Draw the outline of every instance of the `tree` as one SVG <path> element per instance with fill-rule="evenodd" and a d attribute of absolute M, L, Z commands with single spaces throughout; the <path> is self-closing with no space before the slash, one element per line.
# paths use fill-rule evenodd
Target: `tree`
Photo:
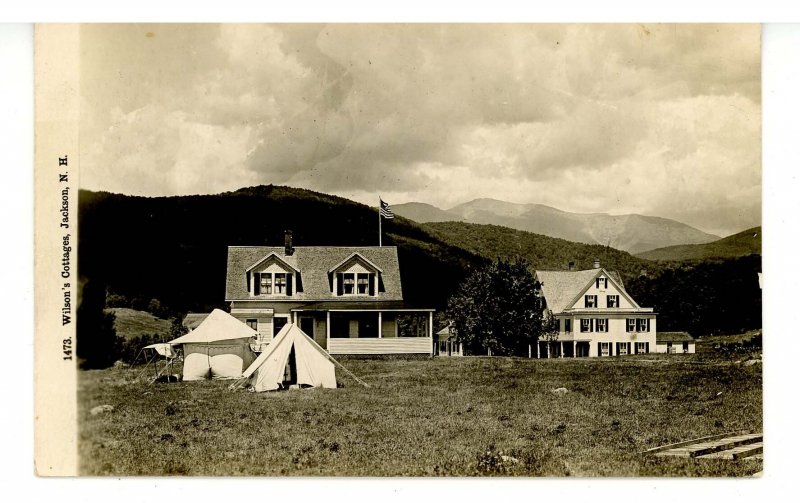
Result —
<path fill-rule="evenodd" d="M 465 280 L 449 300 L 447 310 L 448 318 L 452 321 L 459 341 L 473 354 L 486 354 L 487 350 L 497 355 L 527 355 L 529 344 L 535 344 L 543 332 L 543 310 L 538 293 L 539 289 L 525 259 L 508 260 L 498 259 L 496 262 L 476 271 Z"/>
<path fill-rule="evenodd" d="M 87 369 L 105 368 L 110 366 L 119 358 L 121 351 L 121 338 L 117 337 L 114 325 L 115 321 L 114 313 L 106 310 L 106 286 L 98 281 L 89 281 L 84 284 L 80 294 L 80 300 L 76 318 L 76 351 L 82 368 Z"/>
<path fill-rule="evenodd" d="M 170 340 L 175 339 L 187 333 L 188 333 L 188 329 L 183 325 L 182 320 L 184 319 L 184 315 L 178 315 L 172 318 L 169 333 Z"/>

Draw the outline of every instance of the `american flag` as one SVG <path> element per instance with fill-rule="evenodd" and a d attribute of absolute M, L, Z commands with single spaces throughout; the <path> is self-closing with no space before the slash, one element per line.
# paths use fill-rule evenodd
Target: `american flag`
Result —
<path fill-rule="evenodd" d="M 380 204 L 380 213 L 383 218 L 388 219 L 393 219 L 394 215 L 390 207 L 390 205 L 379 198 Z"/>

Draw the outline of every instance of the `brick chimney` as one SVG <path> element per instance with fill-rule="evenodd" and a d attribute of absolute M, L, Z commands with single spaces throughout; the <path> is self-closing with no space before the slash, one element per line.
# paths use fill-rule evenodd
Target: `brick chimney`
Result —
<path fill-rule="evenodd" d="M 285 230 L 284 240 L 285 248 L 285 252 L 284 250 L 286 256 L 290 256 L 294 253 L 292 234 L 292 230 Z"/>
<path fill-rule="evenodd" d="M 593 267 L 594 269 L 598 269 L 601 267 L 599 259 L 595 259 L 594 262 Z"/>

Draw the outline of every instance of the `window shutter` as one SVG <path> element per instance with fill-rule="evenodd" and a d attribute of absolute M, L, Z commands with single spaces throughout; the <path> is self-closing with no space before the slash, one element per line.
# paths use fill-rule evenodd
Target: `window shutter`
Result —
<path fill-rule="evenodd" d="M 620 350 L 620 344 L 618 341 L 616 344 L 616 352 L 619 356 Z"/>
<path fill-rule="evenodd" d="M 631 343 L 629 342 L 626 343 L 627 347 L 627 354 L 631 355 Z"/>
<path fill-rule="evenodd" d="M 374 297 L 375 293 L 375 280 L 376 276 L 374 273 L 370 273 L 368 277 L 369 285 L 369 295 Z"/>
<path fill-rule="evenodd" d="M 645 352 L 648 353 L 649 353 L 649 342 L 645 342 Z"/>
<path fill-rule="evenodd" d="M 290 273 L 287 273 L 286 294 L 288 296 L 292 296 L 293 278 L 294 275 Z"/>
<path fill-rule="evenodd" d="M 638 344 L 634 344 L 634 354 L 638 354 Z"/>
<path fill-rule="evenodd" d="M 261 273 L 254 273 L 254 279 L 255 283 L 254 288 L 254 295 L 260 295 L 261 281 Z"/>
<path fill-rule="evenodd" d="M 601 356 L 602 354 L 602 348 L 601 344 L 603 343 L 598 342 L 597 345 L 597 356 Z"/>
<path fill-rule="evenodd" d="M 336 280 L 337 278 L 337 289 L 336 293 L 338 297 L 343 295 L 343 274 L 341 273 L 337 273 Z"/>

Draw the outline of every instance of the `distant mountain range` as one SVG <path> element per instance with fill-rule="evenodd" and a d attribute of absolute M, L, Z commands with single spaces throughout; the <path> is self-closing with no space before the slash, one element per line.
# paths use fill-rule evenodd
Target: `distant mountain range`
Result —
<path fill-rule="evenodd" d="M 424 203 L 415 202 L 393 205 L 393 210 L 397 214 L 420 223 L 455 221 L 502 226 L 582 243 L 603 245 L 633 253 L 638 253 L 668 246 L 709 243 L 721 238 L 671 219 L 634 214 L 614 215 L 603 213 L 571 213 L 540 204 L 520 204 L 490 199 L 477 199 L 446 210 Z"/>
<path fill-rule="evenodd" d="M 762 247 L 761 238 L 761 227 L 758 226 L 710 243 L 702 244 L 670 246 L 636 254 L 637 257 L 652 260 L 689 260 L 721 258 L 732 258 L 753 255 L 760 255 Z"/>

